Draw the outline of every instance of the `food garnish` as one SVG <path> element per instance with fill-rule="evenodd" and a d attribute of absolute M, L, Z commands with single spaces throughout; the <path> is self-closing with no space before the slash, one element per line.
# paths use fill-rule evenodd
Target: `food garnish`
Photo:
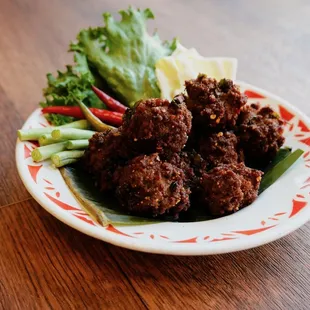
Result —
<path fill-rule="evenodd" d="M 275 161 L 265 173 L 264 177 L 263 177 L 260 185 L 259 192 L 260 194 L 273 184 L 301 157 L 301 155 L 305 152 L 299 148 L 292 153 L 286 156 L 280 161 L 276 158 L 282 155 L 278 153 L 278 155 L 275 159 Z"/>
<path fill-rule="evenodd" d="M 84 151 L 80 150 L 73 150 L 71 151 L 67 151 L 57 152 L 57 153 L 52 155 L 51 158 L 52 161 L 56 168 L 57 167 L 58 168 L 67 165 L 75 163 L 84 155 Z"/>
<path fill-rule="evenodd" d="M 59 129 L 54 129 L 51 134 L 53 139 L 57 140 L 55 141 L 64 140 L 71 140 L 89 139 L 94 135 L 95 131 L 78 129 L 72 128 L 57 128 Z"/>
<path fill-rule="evenodd" d="M 204 58 L 194 49 L 186 49 L 174 40 L 170 43 L 161 41 L 157 34 L 149 35 L 146 28 L 146 21 L 154 17 L 151 11 L 130 8 L 120 12 L 121 20 L 117 21 L 108 13 L 104 14 L 104 26 L 82 30 L 70 48 L 74 53 L 74 66 L 67 66 L 67 72 L 58 72 L 57 78 L 48 73 L 48 87 L 44 90 L 45 102 L 41 103 L 43 113 L 53 125 L 66 124 L 62 126 L 17 131 L 21 141 L 36 140 L 41 146 L 32 151 L 31 157 L 36 163 L 50 158 L 54 167 L 59 168 L 67 185 L 82 205 L 100 224 L 133 225 L 151 223 L 167 220 L 197 221 L 230 214 L 250 205 L 257 197 L 283 175 L 302 155 L 303 151 L 298 149 L 293 152 L 290 148 L 284 147 L 284 120 L 270 107 L 257 104 L 247 105 L 247 97 L 235 83 L 237 60 L 232 58 Z"/>
<path fill-rule="evenodd" d="M 54 154 L 65 150 L 67 145 L 67 143 L 65 142 L 60 142 L 56 143 L 39 147 L 35 149 L 31 152 L 31 154 L 33 161 L 38 162 L 48 159 Z"/>
<path fill-rule="evenodd" d="M 86 139 L 81 139 L 79 140 L 71 140 L 67 141 L 67 149 L 71 150 L 82 149 L 86 149 L 88 147 L 89 143 L 90 142 Z"/>
<path fill-rule="evenodd" d="M 42 91 L 46 101 L 40 103 L 41 107 L 68 106 L 77 106 L 76 98 L 83 101 L 88 107 L 97 108 L 104 108 L 104 105 L 98 97 L 94 93 L 91 88 L 92 84 L 101 83 L 99 79 L 91 72 L 85 55 L 75 53 L 74 58 L 74 65 L 68 66 L 65 72 L 58 71 L 58 74 L 55 78 L 51 73 L 47 74 L 47 78 L 48 86 Z M 57 126 L 72 122 L 76 117 L 57 114 L 52 114 L 58 112 L 50 112 L 46 116 L 47 120 L 52 124 Z"/>
<path fill-rule="evenodd" d="M 123 114 L 127 109 L 128 107 L 125 106 L 117 100 L 113 98 L 98 88 L 96 86 L 92 85 L 92 89 L 99 99 L 105 104 L 106 104 L 107 108 L 113 111 L 119 112 Z"/>
<path fill-rule="evenodd" d="M 92 113 L 83 102 L 78 100 L 78 103 L 84 115 L 87 120 L 95 130 L 100 132 L 105 131 L 112 129 L 114 128 L 102 122 L 101 121 L 101 120 Z"/>
<path fill-rule="evenodd" d="M 56 116 L 56 115 L 60 115 L 73 117 L 77 119 L 81 119 L 85 118 L 85 117 L 80 107 L 76 106 L 48 106 L 50 107 L 43 108 L 42 111 L 43 114 L 52 114 Z M 110 111 L 102 109 L 94 108 L 89 108 L 92 113 L 102 121 L 115 126 L 120 126 L 122 123 L 122 117 L 124 115 L 118 112 Z"/>
<path fill-rule="evenodd" d="M 105 26 L 94 28 L 85 29 L 80 32 L 77 37 L 77 42 L 70 45 L 70 50 L 85 56 L 89 64 L 94 67 L 101 77 L 125 105 L 132 106 L 138 100 L 146 98 L 156 98 L 160 97 L 160 90 L 158 86 L 155 71 L 155 64 L 157 60 L 172 53 L 176 47 L 176 40 L 169 42 L 162 42 L 157 33 L 150 35 L 147 30 L 146 21 L 155 17 L 150 9 L 141 10 L 131 8 L 120 11 L 121 21 L 116 21 L 109 12 L 103 14 Z"/>
<path fill-rule="evenodd" d="M 183 91 L 185 81 L 196 78 L 199 73 L 203 73 L 210 77 L 220 80 L 224 78 L 229 79 L 234 81 L 236 79 L 237 65 L 237 59 L 233 58 L 213 57 L 204 57 L 199 54 L 195 48 L 188 49 L 178 43 L 175 51 L 169 56 L 163 57 L 156 62 L 156 75 L 161 92 L 161 97 L 165 99 L 172 100 L 175 96 Z"/>
<path fill-rule="evenodd" d="M 89 123 L 85 120 L 79 120 L 81 121 L 72 122 L 65 125 L 60 126 L 56 127 L 33 128 L 26 130 L 19 130 L 17 131 L 18 137 L 21 141 L 25 141 L 30 140 L 34 141 L 39 140 L 39 139 L 42 135 L 49 134 L 55 129 L 60 128 L 71 128 L 82 129 L 86 129 L 89 127 Z"/>

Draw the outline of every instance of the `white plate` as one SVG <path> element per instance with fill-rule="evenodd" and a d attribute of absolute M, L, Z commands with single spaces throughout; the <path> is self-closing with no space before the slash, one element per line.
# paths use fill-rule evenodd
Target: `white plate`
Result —
<path fill-rule="evenodd" d="M 248 249 L 268 243 L 289 234 L 307 222 L 310 218 L 310 121 L 304 114 L 282 99 L 265 91 L 240 81 L 241 90 L 246 92 L 249 97 L 249 102 L 259 102 L 270 105 L 288 122 L 285 129 L 286 145 L 291 147 L 304 149 L 305 153 L 280 179 L 260 196 L 253 204 L 234 214 L 218 219 L 203 222 L 183 223 L 172 223 L 168 222 L 156 224 L 122 227 L 113 226 L 103 227 L 95 222 L 85 213 L 64 182 L 58 170 L 53 168 L 49 161 L 42 163 L 34 163 L 30 156 L 31 150 L 35 147 L 32 143 L 17 141 L 16 152 L 16 162 L 20 176 L 28 190 L 35 200 L 50 213 L 66 224 L 86 234 L 118 246 L 145 252 L 180 255 L 203 255 L 224 253 Z M 24 125 L 23 129 L 46 126 L 48 125 L 38 108 L 28 119 Z"/>

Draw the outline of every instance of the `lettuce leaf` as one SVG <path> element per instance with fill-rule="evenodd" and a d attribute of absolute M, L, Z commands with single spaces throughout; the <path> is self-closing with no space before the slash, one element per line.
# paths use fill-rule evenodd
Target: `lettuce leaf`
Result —
<path fill-rule="evenodd" d="M 106 81 L 108 85 L 124 103 L 131 106 L 137 101 L 144 98 L 160 97 L 160 91 L 158 87 L 155 72 L 155 64 L 157 60 L 172 53 L 176 47 L 176 39 L 169 43 L 161 41 L 157 34 L 149 35 L 146 28 L 146 21 L 155 17 L 150 9 L 142 10 L 131 8 L 127 10 L 120 11 L 121 21 L 116 21 L 109 12 L 103 14 L 105 25 L 104 27 L 91 28 L 83 30 L 78 34 L 76 43 L 71 43 L 70 50 L 77 52 L 86 57 L 91 66 L 95 68 L 101 77 Z"/>

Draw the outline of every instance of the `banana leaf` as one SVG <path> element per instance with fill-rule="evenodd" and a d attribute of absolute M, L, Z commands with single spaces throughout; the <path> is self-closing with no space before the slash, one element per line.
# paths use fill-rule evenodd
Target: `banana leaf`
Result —
<path fill-rule="evenodd" d="M 273 184 L 300 158 L 300 156 L 305 152 L 299 148 L 292 153 L 290 152 L 288 153 L 284 151 L 280 150 L 277 155 L 273 162 L 270 164 L 268 169 L 266 170 L 262 179 L 258 193 L 259 195 Z M 279 152 L 282 151 L 281 153 Z"/>
<path fill-rule="evenodd" d="M 83 209 L 98 223 L 104 226 L 111 224 L 120 226 L 137 225 L 153 224 L 170 221 L 176 221 L 173 217 L 165 216 L 156 219 L 129 215 L 123 210 L 120 207 L 112 193 L 100 193 L 94 185 L 94 183 L 90 176 L 78 165 L 62 167 L 60 171 L 67 185 L 73 194 L 80 203 Z M 277 155 L 264 171 L 265 173 L 262 179 L 258 194 L 260 194 L 280 178 L 298 159 L 304 152 L 299 149 L 292 153 L 290 148 L 284 148 L 279 151 Z M 216 218 L 208 215 L 206 208 L 202 208 L 199 203 L 192 202 L 191 208 L 186 212 L 181 213 L 178 222 L 193 222 L 210 220 Z"/>
<path fill-rule="evenodd" d="M 288 147 L 284 147 L 279 150 L 276 156 L 272 161 L 263 171 L 265 174 L 269 171 L 270 171 L 279 163 L 287 157 L 292 153 L 292 148 Z"/>
<path fill-rule="evenodd" d="M 123 210 L 121 210 L 113 194 L 99 192 L 90 176 L 86 173 L 77 165 L 75 165 L 62 167 L 60 170 L 65 182 L 75 197 L 80 203 L 83 209 L 98 223 L 104 226 L 111 224 L 116 225 L 139 225 L 159 223 L 158 219 L 147 218 L 129 215 Z"/>

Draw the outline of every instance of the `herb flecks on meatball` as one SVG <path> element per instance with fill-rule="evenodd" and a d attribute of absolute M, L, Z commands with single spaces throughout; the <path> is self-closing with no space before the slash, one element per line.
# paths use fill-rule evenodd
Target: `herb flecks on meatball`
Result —
<path fill-rule="evenodd" d="M 190 205 L 189 198 L 190 190 L 186 185 L 184 179 L 185 179 L 183 171 L 179 168 L 167 162 L 160 160 L 159 153 L 139 156 L 130 161 L 124 168 L 120 169 L 115 173 L 118 184 L 116 191 L 116 195 L 121 205 L 132 214 L 149 216 L 150 215 L 155 216 L 165 214 L 173 215 L 177 218 L 179 213 L 188 209 Z"/>
<path fill-rule="evenodd" d="M 133 110 L 128 109 L 124 117 L 124 122 L 122 131 L 135 150 L 141 151 L 141 153 L 152 153 L 157 152 L 161 154 L 175 152 L 179 152 L 184 148 L 191 130 L 192 117 L 191 113 L 185 105 L 183 96 L 179 94 L 172 102 L 162 99 L 150 99 L 137 102 Z"/>
<path fill-rule="evenodd" d="M 244 151 L 246 164 L 255 167 L 264 167 L 275 157 L 280 148 L 284 144 L 285 138 L 283 137 L 284 123 L 276 112 L 269 107 L 264 107 L 260 108 L 259 104 L 253 104 L 245 107 L 241 111 L 238 120 L 237 131 L 240 138 L 240 144 Z"/>
<path fill-rule="evenodd" d="M 103 191 L 114 189 L 114 185 L 112 181 L 112 177 L 115 170 L 120 164 L 130 157 L 130 155 L 126 146 L 126 142 L 118 129 L 105 132 L 99 132 L 93 135 L 89 142 L 89 146 L 85 153 L 83 160 L 84 166 L 87 171 L 93 176 L 99 189 Z"/>
<path fill-rule="evenodd" d="M 184 178 L 185 183 L 190 187 L 192 191 L 196 191 L 199 186 L 199 179 L 206 170 L 207 165 L 204 159 L 196 152 L 193 150 L 190 152 L 186 152 L 174 153 L 169 157 L 164 160 L 179 168 L 184 172 L 185 180 Z"/>
<path fill-rule="evenodd" d="M 214 133 L 200 138 L 198 151 L 208 164 L 208 167 L 211 168 L 215 167 L 221 164 L 228 164 L 237 163 L 243 160 L 243 155 L 241 150 L 239 150 L 238 143 L 238 139 L 233 132 L 221 132 Z"/>
<path fill-rule="evenodd" d="M 212 215 L 218 215 L 218 216 L 232 213 L 252 203 L 256 199 L 259 186 L 261 179 L 263 173 L 261 171 L 249 168 L 240 163 L 240 164 L 223 165 L 219 166 L 204 174 L 202 178 L 202 202 Z"/>
<path fill-rule="evenodd" d="M 193 113 L 193 123 L 209 129 L 215 129 L 233 128 L 236 123 L 237 118 L 240 111 L 241 107 L 245 105 L 247 100 L 246 96 L 240 92 L 239 87 L 233 83 L 233 81 L 227 79 L 223 79 L 218 82 L 214 78 L 209 78 L 205 75 L 200 74 L 197 79 L 191 80 L 185 82 L 186 89 L 188 96 L 186 100 L 188 109 Z"/>

